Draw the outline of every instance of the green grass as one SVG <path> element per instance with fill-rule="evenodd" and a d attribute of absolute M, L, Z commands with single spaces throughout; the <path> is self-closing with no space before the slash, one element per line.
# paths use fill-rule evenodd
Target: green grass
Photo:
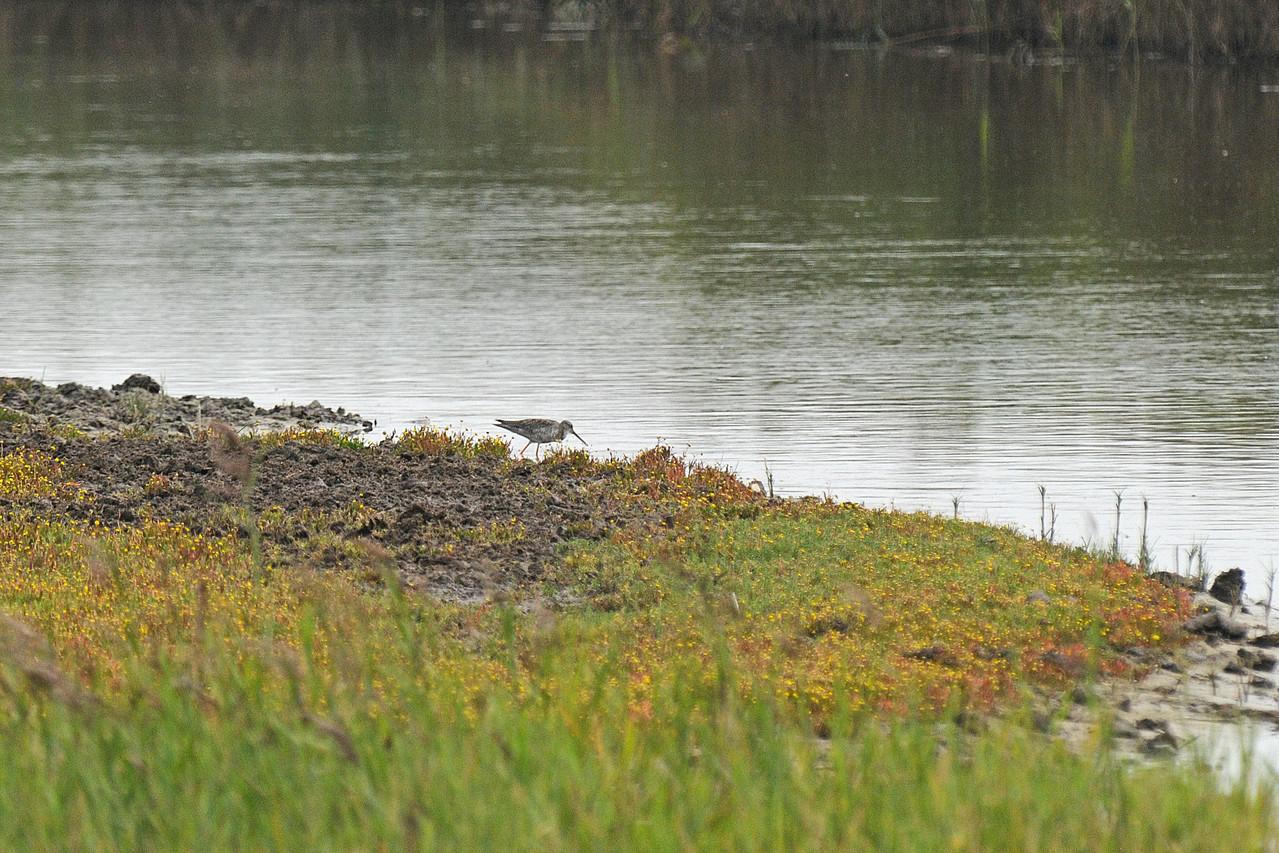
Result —
<path fill-rule="evenodd" d="M 456 674 L 392 670 L 365 660 L 368 683 L 324 687 L 306 659 L 264 649 L 240 662 L 208 661 L 195 679 L 187 666 L 159 660 L 133 676 L 134 697 L 127 705 L 88 709 L 33 696 L 11 669 L 4 674 L 0 721 L 0 845 L 11 850 L 180 850 L 782 850 L 1264 850 L 1274 831 L 1271 788 L 1224 784 L 1203 766 L 1131 767 L 1102 749 L 1082 757 L 1015 726 L 979 736 L 915 721 L 849 727 L 824 741 L 778 721 L 770 705 L 738 701 L 731 687 L 709 697 L 677 685 L 671 699 L 697 705 L 702 712 L 659 726 L 628 713 L 625 692 L 612 685 L 616 672 L 578 667 L 562 658 L 547 662 L 543 690 L 532 695 L 492 688 L 475 695 Z M 373 713 L 365 693 L 381 680 L 395 695 Z"/>
<path fill-rule="evenodd" d="M 586 474 L 583 487 L 648 509 L 645 519 L 599 543 L 573 542 L 544 588 L 507 591 L 480 605 L 445 604 L 401 593 L 388 554 L 370 543 L 324 540 L 341 571 L 326 573 L 277 562 L 236 538 L 207 537 L 159 520 L 120 530 L 33 513 L 22 503 L 68 487 L 57 461 L 38 453 L 0 458 L 0 480 L 10 505 L 0 519 L 0 638 L 0 849 L 73 850 L 1139 850 L 1263 849 L 1275 839 L 1272 787 L 1222 779 L 1200 763 L 1138 767 L 1116 758 L 1102 740 L 1078 754 L 1013 722 L 1027 690 L 1051 693 L 1120 667 L 1123 646 L 1165 644 L 1185 602 L 1124 566 L 983 525 L 820 502 L 768 504 L 722 472 L 687 465 L 660 448 L 632 460 L 593 461 L 581 453 L 552 457 L 542 467 Z M 949 725 L 953 710 L 1012 708 L 1008 721 L 976 735 Z M 261 528 L 314 525 L 275 508 L 256 519 Z M 521 532 L 501 526 L 473 533 L 500 542 Z M 409 452 L 471 452 L 440 443 Z"/>
<path fill-rule="evenodd" d="M 469 458 L 487 456 L 504 459 L 509 457 L 510 443 L 501 437 L 484 435 L 480 436 L 452 433 L 434 426 L 424 426 L 406 431 L 396 440 L 396 447 L 399 452 L 443 455 L 453 455 Z"/>
<path fill-rule="evenodd" d="M 745 517 L 704 511 L 655 535 L 579 547 L 569 553 L 553 581 L 576 590 L 594 606 L 578 616 L 594 626 L 603 639 L 583 646 L 604 657 L 618 642 L 647 649 L 648 654 L 634 661 L 634 672 L 652 682 L 664 676 L 659 662 L 694 656 L 707 661 L 712 638 L 722 636 L 740 676 L 740 689 L 777 695 L 820 722 L 841 704 L 873 711 L 992 707 L 1016 698 L 1025 684 L 1057 689 L 1093 673 L 1121 674 L 1127 666 L 1117 652 L 1131 645 L 1167 645 L 1177 622 L 1186 615 L 1186 599 L 1159 587 L 1124 564 L 1100 560 L 1084 552 L 1031 540 L 1005 529 L 941 518 L 811 501 L 761 509 Z"/>

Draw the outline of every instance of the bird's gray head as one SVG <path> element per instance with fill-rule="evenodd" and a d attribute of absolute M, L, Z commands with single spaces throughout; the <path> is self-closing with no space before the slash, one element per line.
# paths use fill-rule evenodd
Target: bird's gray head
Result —
<path fill-rule="evenodd" d="M 563 435 L 571 434 L 578 438 L 585 446 L 588 443 L 576 433 L 571 422 L 565 420 L 560 422 L 560 425 Z"/>

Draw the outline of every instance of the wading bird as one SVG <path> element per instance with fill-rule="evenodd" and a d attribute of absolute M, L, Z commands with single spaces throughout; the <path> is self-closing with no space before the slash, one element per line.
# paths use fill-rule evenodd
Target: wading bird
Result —
<path fill-rule="evenodd" d="M 584 445 L 588 444 L 575 431 L 571 422 L 537 418 L 528 418 L 519 420 L 508 420 L 498 419 L 496 425 L 527 439 L 528 443 L 520 452 L 521 457 L 531 443 L 539 446 L 535 450 L 535 459 L 540 449 L 540 444 L 563 441 L 568 434 L 575 435 Z"/>

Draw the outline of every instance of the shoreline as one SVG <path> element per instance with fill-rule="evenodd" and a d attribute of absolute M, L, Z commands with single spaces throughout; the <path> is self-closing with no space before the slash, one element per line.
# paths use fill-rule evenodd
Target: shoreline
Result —
<path fill-rule="evenodd" d="M 292 442 L 258 461 L 251 497 L 244 491 L 243 505 L 251 511 L 324 509 L 340 513 L 352 502 L 373 504 L 392 526 L 390 542 L 414 547 L 415 562 L 396 565 L 403 584 L 443 600 L 465 604 L 488 601 L 539 577 L 555 560 L 560 543 L 575 538 L 599 538 L 627 524 L 653 522 L 617 504 L 598 506 L 563 484 L 554 471 L 521 464 L 516 477 L 502 471 L 497 456 L 433 461 L 429 480 L 389 452 L 373 458 L 340 446 L 294 446 Z M 372 430 L 372 423 L 340 407 L 282 404 L 265 410 L 245 398 L 167 397 L 151 378 L 138 373 L 110 389 L 94 389 L 69 382 L 54 388 L 32 380 L 0 378 L 0 449 L 51 448 L 75 468 L 79 493 L 61 504 L 47 501 L 44 511 L 125 526 L 144 518 L 171 519 L 216 533 L 236 533 L 216 509 L 241 494 L 232 463 L 218 463 L 219 455 L 239 453 L 233 433 L 227 446 L 216 449 L 219 422 L 235 432 L 262 434 L 317 429 L 352 438 Z M 1137 681 L 1109 676 L 1063 697 L 1039 696 L 1044 726 L 1073 744 L 1085 744 L 1102 725 L 1126 748 L 1145 756 L 1174 755 L 1201 733 L 1240 719 L 1279 727 L 1278 619 L 1273 626 L 1264 606 L 1250 602 L 1234 608 L 1200 592 L 1194 598 L 1194 615 L 1182 627 L 1188 639 L 1170 654 L 1138 646 L 1120 653 L 1134 668 L 1148 673 Z M 442 530 L 494 529 L 518 516 L 523 529 L 517 542 L 452 543 L 446 550 L 430 547 Z M 366 536 L 359 526 L 382 523 L 355 512 L 338 538 Z M 285 562 L 301 558 L 302 552 L 286 538 L 266 544 Z M 343 569 L 344 558 L 339 550 L 319 557 L 324 570 Z M 156 442 L 171 442 L 167 459 Z M 208 443 L 190 441 L 197 434 L 210 436 Z M 536 485 L 538 497 L 530 499 L 528 485 Z"/>
<path fill-rule="evenodd" d="M 34 379 L 0 377 L 0 420 L 6 410 L 24 415 L 35 426 L 48 427 L 54 424 L 72 428 L 88 436 L 119 435 L 130 431 L 161 436 L 190 436 L 217 420 L 239 431 L 282 431 L 296 427 L 330 429 L 354 434 L 371 432 L 376 424 L 342 408 L 332 409 L 315 400 L 305 405 L 284 402 L 269 409 L 257 406 L 248 397 L 230 398 L 195 395 L 169 396 L 155 379 L 137 372 L 111 388 L 92 388 L 72 381 L 52 387 Z"/>
<path fill-rule="evenodd" d="M 1069 743 L 1079 745 L 1094 739 L 1098 725 L 1107 729 L 1121 746 L 1146 757 L 1170 757 L 1193 745 L 1220 746 L 1233 732 L 1234 723 L 1252 723 L 1279 732 L 1279 694 L 1276 690 L 1279 632 L 1279 618 L 1270 620 L 1263 604 L 1251 601 L 1232 607 L 1201 592 L 1194 597 L 1195 614 L 1181 628 L 1189 639 L 1167 656 L 1134 648 L 1125 654 L 1137 666 L 1149 668 L 1140 680 L 1103 679 L 1064 715 L 1055 731 Z"/>

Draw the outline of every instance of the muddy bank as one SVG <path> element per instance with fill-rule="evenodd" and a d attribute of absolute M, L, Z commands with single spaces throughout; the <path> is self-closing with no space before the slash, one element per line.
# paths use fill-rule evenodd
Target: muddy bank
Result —
<path fill-rule="evenodd" d="M 359 416 L 319 405 L 261 408 L 244 399 L 165 398 L 146 377 L 133 377 L 110 390 L 68 385 L 52 388 L 26 380 L 0 380 L 0 454 L 27 448 L 56 456 L 71 486 L 16 506 L 0 497 L 0 507 L 120 526 L 149 519 L 178 521 L 197 531 L 250 538 L 272 565 L 351 572 L 373 584 L 397 574 L 404 584 L 444 600 L 468 602 L 541 581 L 566 539 L 597 539 L 623 527 L 664 525 L 665 519 L 648 516 L 639 501 L 621 499 L 606 466 L 576 466 L 568 455 L 537 462 L 482 454 L 408 452 L 391 440 L 369 446 L 343 441 L 253 440 L 238 433 L 313 423 L 358 431 L 367 424 Z M 1272 632 L 1267 612 L 1259 605 L 1232 606 L 1202 593 L 1196 597 L 1197 614 L 1182 627 L 1188 642 L 1170 656 L 1137 646 L 1123 652 L 1143 679 L 1107 679 L 1068 695 L 1043 697 L 1044 728 L 1078 743 L 1088 743 L 1100 720 L 1136 752 L 1151 756 L 1173 755 L 1197 737 L 1222 736 L 1222 722 L 1248 718 L 1272 729 L 1279 724 L 1279 636 Z M 1222 574 L 1237 581 L 1223 597 L 1235 601 L 1243 594 L 1242 573 Z"/>
<path fill-rule="evenodd" d="M 310 565 L 321 570 L 363 570 L 373 580 L 381 569 L 394 568 L 406 584 L 447 600 L 475 600 L 491 591 L 536 582 L 564 539 L 600 537 L 617 524 L 637 522 L 637 511 L 608 499 L 601 474 L 578 474 L 566 463 L 404 452 L 389 442 L 367 447 L 313 444 L 295 440 L 269 446 L 236 435 L 300 425 L 359 431 L 370 425 L 355 415 L 319 405 L 260 408 L 247 399 L 167 398 L 136 376 L 112 389 L 90 389 L 75 384 L 52 388 L 27 380 L 0 380 L 0 450 L 25 448 L 53 454 L 75 486 L 29 506 L 36 511 L 111 525 L 134 524 L 146 518 L 179 521 L 198 532 L 260 536 L 264 554 L 278 564 Z"/>
<path fill-rule="evenodd" d="M 38 427 L 66 426 L 87 435 L 142 434 L 161 436 L 189 436 L 219 420 L 241 432 L 278 431 L 297 426 L 335 429 L 346 432 L 369 432 L 374 424 L 339 407 L 336 411 L 314 401 L 306 405 L 279 404 L 269 409 L 259 407 L 247 398 L 224 398 L 190 395 L 175 398 L 166 394 L 159 383 L 145 374 L 135 374 L 109 389 L 92 388 L 72 382 L 52 387 L 31 379 L 0 377 L 0 419 L 21 420 Z"/>

